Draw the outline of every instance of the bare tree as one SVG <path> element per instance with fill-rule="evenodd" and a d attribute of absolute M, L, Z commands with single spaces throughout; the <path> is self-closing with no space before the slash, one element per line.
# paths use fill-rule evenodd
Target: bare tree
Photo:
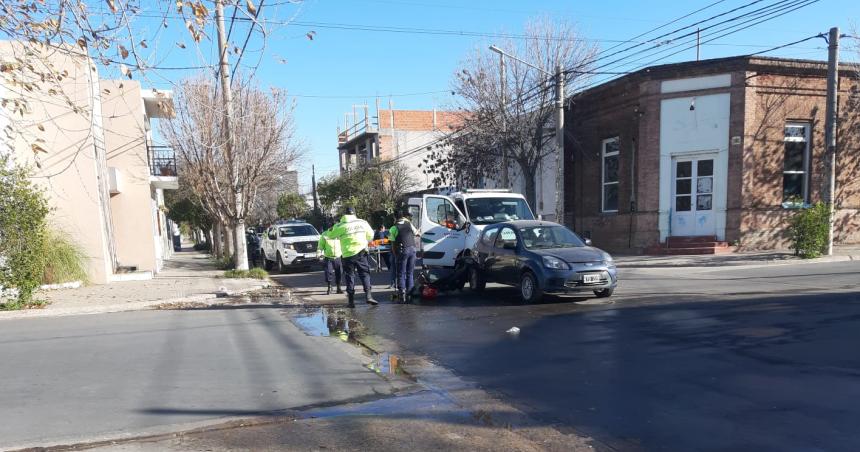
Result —
<path fill-rule="evenodd" d="M 6 0 L 0 3 L 0 38 L 11 41 L 0 48 L 0 83 L 8 88 L 0 100 L 9 120 L 2 137 L 7 147 L 14 147 L 16 139 L 25 142 L 37 156 L 41 153 L 49 153 L 42 136 L 46 131 L 41 118 L 33 119 L 25 115 L 33 106 L 33 102 L 43 102 L 47 99 L 68 109 L 70 113 L 88 118 L 93 114 L 91 105 L 80 102 L 78 88 L 63 80 L 69 78 L 70 63 L 96 73 L 99 66 L 113 70 L 123 77 L 131 78 L 144 76 L 148 71 L 158 70 L 162 62 L 149 47 L 157 41 L 162 31 L 169 23 L 182 22 L 194 45 L 200 43 L 205 35 L 204 30 L 210 20 L 207 8 L 202 1 L 185 1 L 157 0 L 145 2 L 134 0 L 85 1 L 81 0 Z M 154 27 L 136 27 L 135 22 L 141 16 L 162 18 L 161 25 Z M 145 15 L 142 4 L 146 5 Z M 180 42 L 182 49 L 187 46 Z"/>
<path fill-rule="evenodd" d="M 510 166 L 517 169 L 524 179 L 526 196 L 530 204 L 534 205 L 536 196 L 536 174 L 542 161 L 557 151 L 552 143 L 554 136 L 554 80 L 542 71 L 519 62 L 508 59 L 503 73 L 500 67 L 499 55 L 486 50 L 477 50 L 475 55 L 464 62 L 454 77 L 454 89 L 464 101 L 457 109 L 465 111 L 462 128 L 442 142 L 442 148 L 455 149 L 451 152 L 436 152 L 427 166 L 441 176 L 436 180 L 442 185 L 447 182 L 476 181 L 487 177 L 499 181 L 499 171 L 506 172 Z M 565 68 L 563 74 L 566 90 L 574 90 L 585 83 L 596 52 L 596 47 L 584 39 L 572 24 L 539 17 L 525 25 L 525 40 L 501 42 L 500 47 L 532 65 L 551 71 L 557 64 Z"/>
<path fill-rule="evenodd" d="M 199 79 L 187 80 L 180 85 L 175 99 L 176 115 L 174 119 L 161 122 L 163 136 L 175 148 L 180 164 L 180 175 L 200 200 L 204 207 L 222 227 L 235 232 L 226 236 L 238 268 L 243 260 L 247 266 L 247 258 L 236 250 L 245 249 L 236 242 L 244 239 L 244 231 L 234 230 L 246 217 L 259 192 L 277 184 L 280 173 L 294 164 L 300 155 L 294 144 L 293 105 L 288 99 L 285 92 L 274 89 L 266 92 L 240 80 L 234 80 L 232 136 L 232 165 L 226 161 L 223 127 L 223 104 L 214 84 Z M 231 182 L 230 167 L 235 168 L 238 175 L 239 186 Z M 237 188 L 244 196 L 236 198 Z"/>

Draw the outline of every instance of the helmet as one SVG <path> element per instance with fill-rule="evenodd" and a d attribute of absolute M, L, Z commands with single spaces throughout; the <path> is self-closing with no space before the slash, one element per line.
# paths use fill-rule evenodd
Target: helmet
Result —
<path fill-rule="evenodd" d="M 356 212 L 354 208 L 355 207 L 349 206 L 345 208 L 345 214 L 351 215 L 355 215 Z"/>

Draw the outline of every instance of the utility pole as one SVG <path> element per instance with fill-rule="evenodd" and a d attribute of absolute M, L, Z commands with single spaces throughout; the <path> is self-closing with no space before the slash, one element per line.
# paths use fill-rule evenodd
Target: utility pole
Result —
<path fill-rule="evenodd" d="M 230 187 L 233 192 L 234 211 L 238 221 L 233 227 L 235 254 L 234 259 L 236 270 L 248 270 L 248 263 L 245 236 L 242 187 L 239 180 L 235 157 L 233 153 L 233 139 L 231 127 L 232 123 L 232 96 L 226 37 L 224 21 L 223 0 L 215 0 L 215 11 L 219 51 L 220 77 L 224 107 L 224 119 L 223 123 L 225 144 L 225 158 L 229 166 L 230 178 Z"/>
<path fill-rule="evenodd" d="M 825 121 L 826 170 L 828 179 L 824 200 L 827 204 L 829 209 L 828 226 L 827 255 L 833 255 L 835 200 L 836 141 L 838 98 L 838 62 L 839 30 L 837 26 L 830 29 L 828 42 L 829 46 Z"/>
<path fill-rule="evenodd" d="M 564 103 L 565 99 L 564 88 L 564 73 L 562 65 L 558 64 L 555 69 L 556 123 L 556 186 L 555 195 L 556 217 L 555 221 L 560 224 L 564 224 L 564 200 L 561 194 L 563 186 L 564 170 L 563 166 L 564 142 Z"/>
<path fill-rule="evenodd" d="M 700 61 L 700 30 L 701 29 L 697 28 L 696 35 L 696 61 Z"/>
<path fill-rule="evenodd" d="M 500 110 L 502 117 L 502 160 L 502 188 L 509 188 L 509 178 L 507 154 L 506 132 L 507 134 L 506 119 L 506 74 L 505 57 L 504 53 L 499 53 L 500 61 L 500 97 L 501 101 Z"/>

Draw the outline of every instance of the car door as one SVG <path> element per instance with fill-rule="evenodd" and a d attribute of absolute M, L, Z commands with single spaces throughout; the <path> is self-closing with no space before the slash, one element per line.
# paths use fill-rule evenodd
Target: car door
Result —
<path fill-rule="evenodd" d="M 455 206 L 449 197 L 437 195 L 426 195 L 423 199 L 423 203 L 421 223 L 421 241 L 422 261 L 423 265 L 433 266 L 454 267 L 457 256 L 463 251 L 465 245 L 465 232 L 461 229 L 465 222 L 465 217 Z"/>
<path fill-rule="evenodd" d="M 492 264 L 495 257 L 494 251 L 496 235 L 498 234 L 499 228 L 495 226 L 488 226 L 483 231 L 474 248 L 474 257 L 482 274 L 485 279 L 489 278 L 488 269 Z"/>
<path fill-rule="evenodd" d="M 504 226 L 500 228 L 495 241 L 493 261 L 491 273 L 494 281 L 504 284 L 515 284 L 517 281 L 516 274 L 516 266 L 518 238 L 514 229 L 509 226 Z"/>
<path fill-rule="evenodd" d="M 276 255 L 278 239 L 277 234 L 277 227 L 273 226 L 267 230 L 265 242 L 264 251 L 268 260 L 274 260 Z"/>

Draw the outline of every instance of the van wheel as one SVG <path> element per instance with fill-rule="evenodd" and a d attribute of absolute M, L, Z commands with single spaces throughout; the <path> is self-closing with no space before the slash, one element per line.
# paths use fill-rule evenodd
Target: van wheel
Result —
<path fill-rule="evenodd" d="M 480 272 L 475 266 L 471 266 L 469 270 L 469 286 L 471 291 L 477 293 L 482 292 L 485 288 L 486 282 L 480 273 Z"/>
<path fill-rule="evenodd" d="M 543 296 L 543 292 L 539 288 L 536 278 L 530 271 L 527 271 L 522 274 L 520 284 L 519 286 L 521 298 L 523 302 L 528 304 L 537 302 L 541 300 Z"/>
<path fill-rule="evenodd" d="M 262 249 L 260 252 L 262 257 L 264 269 L 267 271 L 271 271 L 273 266 L 273 263 L 269 260 L 267 258 L 265 253 L 264 253 Z"/>
<path fill-rule="evenodd" d="M 598 298 L 605 298 L 609 297 L 614 293 L 614 289 L 610 288 L 606 289 L 598 290 L 593 291 Z"/>

